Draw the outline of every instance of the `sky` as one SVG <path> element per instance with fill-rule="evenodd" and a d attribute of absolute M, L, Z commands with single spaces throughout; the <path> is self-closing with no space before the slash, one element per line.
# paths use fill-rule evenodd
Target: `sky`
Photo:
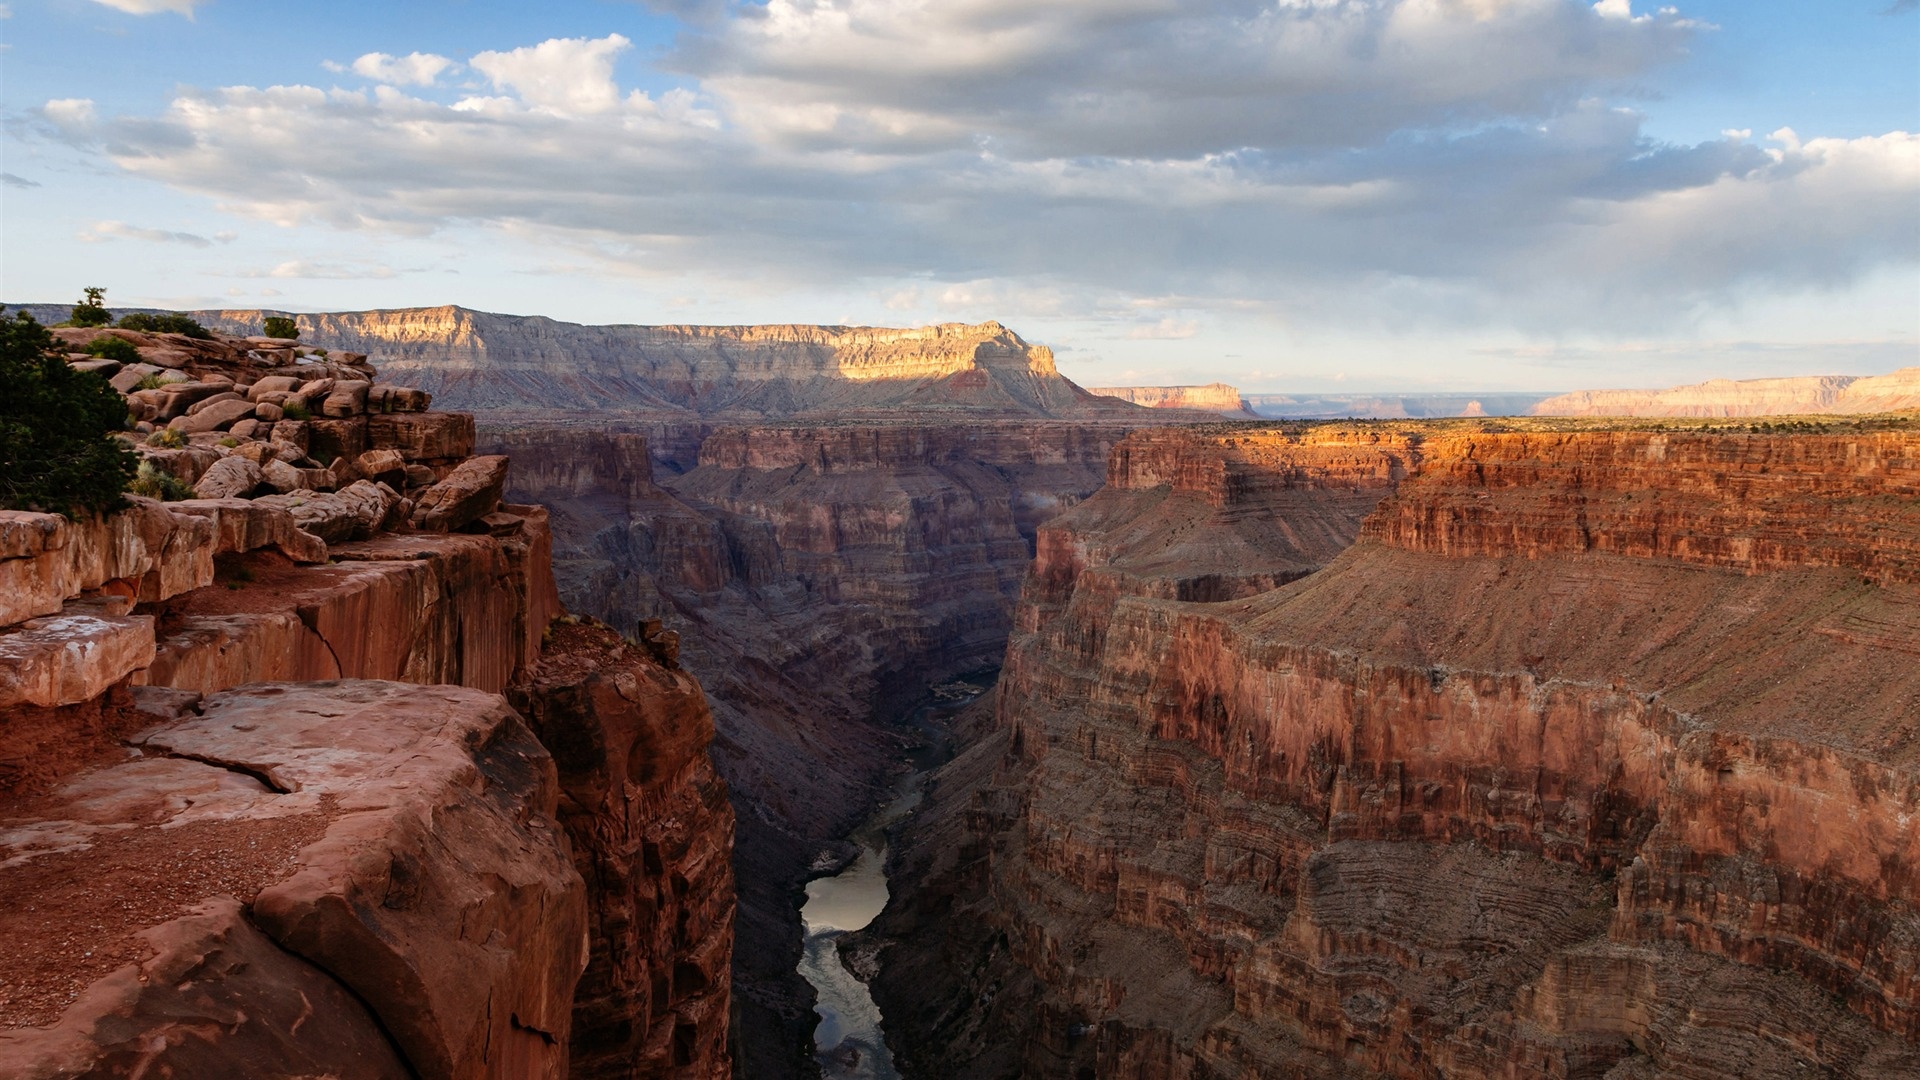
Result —
<path fill-rule="evenodd" d="M 1820 373 L 1874 374 L 1920 363 L 1920 2 L 1910 0 L 1278 0 L 609 0 L 251 3 L 244 0 L 14 0 L 0 7 L 0 300 L 65 303 L 89 285 L 107 286 L 109 305 L 346 310 L 449 304 L 592 323 L 810 323 L 900 325 L 995 319 L 1054 349 L 1062 372 L 1086 385 L 1230 382 L 1249 392 L 1555 390 Z"/>

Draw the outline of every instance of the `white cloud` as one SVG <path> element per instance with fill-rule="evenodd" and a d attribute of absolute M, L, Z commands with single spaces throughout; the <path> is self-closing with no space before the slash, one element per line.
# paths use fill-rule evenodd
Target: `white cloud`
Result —
<path fill-rule="evenodd" d="M 213 241 L 193 233 L 138 227 L 114 220 L 102 220 L 76 236 L 84 242 L 98 242 L 110 239 L 131 239 L 157 243 L 175 243 L 198 248 L 212 247 Z"/>
<path fill-rule="evenodd" d="M 148 15 L 162 13 L 172 13 L 191 18 L 199 0 L 93 0 L 95 2 L 122 12 L 135 15 Z"/>
<path fill-rule="evenodd" d="M 630 41 L 617 33 L 601 39 L 551 39 L 534 46 L 518 48 L 509 52 L 483 52 L 471 58 L 470 65 L 487 77 L 497 89 L 510 90 L 529 105 L 567 116 L 605 112 L 620 104 L 620 93 L 612 77 L 613 58 L 630 47 Z"/>
<path fill-rule="evenodd" d="M 339 280 L 388 279 L 396 276 L 395 271 L 382 264 L 352 264 L 320 262 L 306 259 L 296 259 L 282 262 L 265 271 L 255 270 L 244 271 L 231 276 L 261 278 Z M 275 290 L 266 290 L 261 295 L 280 295 Z"/>
<path fill-rule="evenodd" d="M 404 86 L 432 86 L 441 75 L 459 66 L 447 57 L 415 51 L 402 58 L 378 52 L 364 54 L 347 66 L 327 61 L 324 66 L 333 71 L 340 72 L 350 71 L 365 78 L 381 83 Z"/>
<path fill-rule="evenodd" d="M 89 98 L 51 99 L 40 110 L 45 117 L 63 130 L 77 130 L 91 125 L 96 115 L 94 102 Z"/>
<path fill-rule="evenodd" d="M 1805 141 L 1784 131 L 1757 145 L 1745 131 L 1689 147 L 1652 142 L 1617 88 L 1677 56 L 1694 33 L 1672 10 L 1622 19 L 1579 0 L 1088 0 L 1078 3 L 774 0 L 708 27 L 673 63 L 699 83 L 655 96 L 624 92 L 612 75 L 626 38 L 558 39 L 470 60 L 495 90 L 446 105 L 386 84 L 365 91 L 293 86 L 182 92 L 162 115 L 97 122 L 87 101 L 50 102 L 41 112 L 76 143 L 103 147 L 120 166 L 259 220 L 415 235 L 478 223 L 547 248 L 553 261 L 607 275 L 708 276 L 735 293 L 842 282 L 892 312 L 977 319 L 1014 311 L 1101 320 L 1115 337 L 1156 340 L 1198 333 L 1197 314 L 1398 328 L 1448 324 L 1627 334 L 1697 318 L 1703 308 L 1847 282 L 1884 266 L 1912 266 L 1920 198 L 1915 136 Z M 291 263 L 264 273 L 286 277 L 382 277 L 392 269 Z"/>
<path fill-rule="evenodd" d="M 1127 338 L 1134 340 L 1178 340 L 1191 339 L 1198 334 L 1198 322 L 1191 320 L 1179 320 L 1172 317 L 1166 317 L 1153 324 L 1134 327 L 1128 331 Z"/>

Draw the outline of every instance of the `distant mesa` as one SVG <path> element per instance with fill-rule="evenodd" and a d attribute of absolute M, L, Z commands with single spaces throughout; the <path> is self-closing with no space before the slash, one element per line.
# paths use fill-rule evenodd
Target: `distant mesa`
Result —
<path fill-rule="evenodd" d="M 876 416 L 924 415 L 1095 419 L 1129 412 L 1116 402 L 1090 394 L 1058 373 L 1050 349 L 1030 343 L 997 322 L 937 325 L 908 329 L 809 325 L 695 326 L 589 325 L 444 307 L 298 315 L 303 339 L 322 346 L 381 354 L 385 370 L 429 391 L 449 407 L 476 412 L 511 411 L 519 415 L 614 412 L 695 419 L 857 419 Z M 217 329 L 257 327 L 267 311 L 194 312 L 204 324 Z"/>
<path fill-rule="evenodd" d="M 1256 415 L 1236 387 L 1219 382 L 1202 385 L 1114 387 L 1089 388 L 1089 392 L 1096 395 L 1124 400 L 1143 407 L 1170 409 L 1187 409 L 1219 413 L 1235 419 L 1256 419 Z"/>
<path fill-rule="evenodd" d="M 1559 395 L 1542 400 L 1532 411 L 1539 416 L 1745 417 L 1802 414 L 1859 414 L 1920 409 L 1920 367 L 1907 367 L 1883 376 L 1819 376 L 1735 380 L 1721 379 L 1659 390 L 1588 390 Z"/>
<path fill-rule="evenodd" d="M 1271 419 L 1316 419 L 1339 418 L 1420 419 L 1434 418 L 1529 415 L 1549 395 L 1541 393 L 1495 392 L 1488 393 L 1360 394 L 1246 394 L 1247 406 L 1259 417 Z"/>

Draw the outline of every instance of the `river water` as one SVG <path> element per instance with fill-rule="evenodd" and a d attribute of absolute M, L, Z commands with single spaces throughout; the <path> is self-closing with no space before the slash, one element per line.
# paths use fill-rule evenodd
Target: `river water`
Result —
<path fill-rule="evenodd" d="M 923 781 L 944 750 L 944 739 L 935 733 L 934 718 L 958 708 L 986 689 L 974 682 L 955 682 L 936 688 L 937 699 L 914 710 L 906 723 L 936 736 L 928 752 L 915 755 L 914 769 L 897 783 L 894 797 L 847 838 L 859 847 L 857 857 L 837 874 L 809 881 L 801 914 L 804 927 L 804 953 L 798 970 L 816 990 L 819 1022 L 815 1032 L 816 1055 L 826 1080 L 898 1080 L 899 1076 L 884 1038 L 880 1013 L 868 990 L 842 963 L 836 945 L 845 934 L 865 928 L 884 909 L 889 897 L 886 869 L 889 829 L 910 815 L 921 802 Z"/>

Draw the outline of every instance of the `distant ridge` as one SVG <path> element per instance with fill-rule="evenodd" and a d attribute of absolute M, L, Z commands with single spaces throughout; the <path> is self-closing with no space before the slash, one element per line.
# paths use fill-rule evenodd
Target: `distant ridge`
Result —
<path fill-rule="evenodd" d="M 294 317 L 304 343 L 372 354 L 383 372 L 433 393 L 438 404 L 461 411 L 508 412 L 531 418 L 614 413 L 690 419 L 852 419 L 906 415 L 1125 419 L 1138 411 L 1114 399 L 1094 396 L 1058 373 L 1050 349 L 1028 343 L 998 322 L 895 328 L 797 325 L 703 326 L 582 325 L 536 316 L 503 315 L 450 305 L 360 312 L 296 313 L 264 309 L 207 309 L 187 312 L 210 328 L 231 333 L 257 333 L 267 315 Z M 65 319 L 68 305 L 21 305 L 45 321 Z"/>
<path fill-rule="evenodd" d="M 1091 394 L 1128 401 L 1134 404 L 1154 408 L 1194 409 L 1222 414 L 1237 419 L 1251 419 L 1256 418 L 1237 388 L 1228 384 L 1216 383 L 1200 385 L 1152 386 L 1089 388 Z"/>
<path fill-rule="evenodd" d="M 1819 376 L 1734 380 L 1722 379 L 1657 390 L 1582 390 L 1545 399 L 1533 408 L 1536 415 L 1568 416 L 1727 417 L 1832 413 L 1851 414 L 1895 411 L 1920 408 L 1920 367 L 1907 367 L 1883 376 Z"/>

